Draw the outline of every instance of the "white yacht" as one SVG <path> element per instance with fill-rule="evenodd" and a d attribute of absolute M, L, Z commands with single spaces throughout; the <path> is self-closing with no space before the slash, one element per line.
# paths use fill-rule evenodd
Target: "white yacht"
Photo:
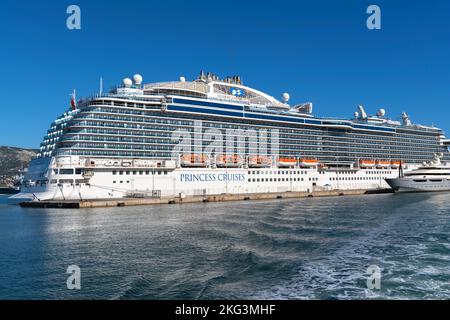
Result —
<path fill-rule="evenodd" d="M 400 172 L 399 177 L 394 179 L 386 179 L 386 181 L 394 191 L 403 192 L 422 192 L 445 191 L 450 191 L 450 166 L 449 166 L 441 162 L 442 154 L 436 154 L 432 161 L 423 163 L 424 165 L 403 175 L 400 168 Z"/>

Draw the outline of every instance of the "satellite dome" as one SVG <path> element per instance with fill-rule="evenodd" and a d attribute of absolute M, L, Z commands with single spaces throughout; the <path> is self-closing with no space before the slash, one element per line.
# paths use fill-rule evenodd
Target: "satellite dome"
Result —
<path fill-rule="evenodd" d="M 378 116 L 380 117 L 384 117 L 386 113 L 385 109 L 379 109 L 377 113 Z"/>
<path fill-rule="evenodd" d="M 132 85 L 132 80 L 128 78 L 124 78 L 123 80 L 123 84 L 126 88 L 130 88 Z"/>
<path fill-rule="evenodd" d="M 289 100 L 290 99 L 290 95 L 288 93 L 284 93 L 283 92 L 282 97 L 283 102 L 287 103 Z"/>
<path fill-rule="evenodd" d="M 359 117 L 359 112 L 354 112 L 354 116 L 357 120 Z"/>
<path fill-rule="evenodd" d="M 136 73 L 133 77 L 134 83 L 137 85 L 141 85 L 143 80 L 143 77 L 141 75 L 137 74 Z"/>
<path fill-rule="evenodd" d="M 185 77 L 181 76 L 179 79 L 180 82 L 185 82 L 186 81 Z"/>

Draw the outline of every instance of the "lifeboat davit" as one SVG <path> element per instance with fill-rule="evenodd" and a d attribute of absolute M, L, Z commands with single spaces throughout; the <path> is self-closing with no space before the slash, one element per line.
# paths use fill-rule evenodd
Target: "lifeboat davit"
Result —
<path fill-rule="evenodd" d="M 373 160 L 360 160 L 359 163 L 360 167 L 366 168 L 369 167 L 374 167 L 376 164 L 377 163 Z"/>
<path fill-rule="evenodd" d="M 307 159 L 305 158 L 300 160 L 300 165 L 303 167 L 315 167 L 319 165 L 319 161 L 315 159 Z"/>
<path fill-rule="evenodd" d="M 292 167 L 296 165 L 297 164 L 297 160 L 294 158 L 279 158 L 278 163 L 279 166 L 282 167 Z"/>
<path fill-rule="evenodd" d="M 206 167 L 208 163 L 208 158 L 206 155 L 200 154 L 186 154 L 181 156 L 181 164 L 182 166 L 199 167 Z"/>
<path fill-rule="evenodd" d="M 219 167 L 238 167 L 242 165 L 243 164 L 243 160 L 241 156 L 237 155 L 218 155 L 216 158 L 216 166 Z"/>
<path fill-rule="evenodd" d="M 269 157 L 261 156 L 250 156 L 249 159 L 249 164 L 248 162 L 249 167 L 270 167 L 271 165 L 271 160 Z"/>

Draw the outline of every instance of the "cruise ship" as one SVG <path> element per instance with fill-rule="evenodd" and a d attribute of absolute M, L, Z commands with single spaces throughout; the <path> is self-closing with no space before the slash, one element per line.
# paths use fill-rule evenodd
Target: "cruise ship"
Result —
<path fill-rule="evenodd" d="M 144 197 L 174 197 L 231 194 L 286 192 L 313 192 L 317 190 L 381 189 L 389 187 L 385 179 L 398 177 L 399 166 L 406 171 L 414 169 L 424 162 L 432 160 L 435 154 L 443 153 L 443 160 L 450 160 L 448 143 L 441 129 L 412 123 L 407 114 L 403 113 L 399 121 L 388 119 L 385 109 L 380 109 L 371 117 L 361 105 L 350 119 L 323 118 L 314 116 L 312 103 L 289 104 L 289 93 L 282 93 L 280 99 L 245 85 L 239 76 L 220 78 L 212 73 L 202 71 L 196 80 L 188 81 L 182 77 L 175 81 L 144 84 L 141 74 L 124 79 L 122 84 L 106 94 L 101 93 L 89 98 L 77 100 L 74 94 L 65 112 L 52 123 L 40 146 L 40 151 L 30 164 L 20 193 L 12 197 L 21 201 L 105 199 Z"/>

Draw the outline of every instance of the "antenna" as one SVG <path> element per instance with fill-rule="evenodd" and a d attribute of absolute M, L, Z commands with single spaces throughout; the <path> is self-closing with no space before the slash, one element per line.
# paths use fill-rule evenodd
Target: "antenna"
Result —
<path fill-rule="evenodd" d="M 100 86 L 99 95 L 101 96 L 103 92 L 103 79 L 104 78 L 100 77 Z"/>

